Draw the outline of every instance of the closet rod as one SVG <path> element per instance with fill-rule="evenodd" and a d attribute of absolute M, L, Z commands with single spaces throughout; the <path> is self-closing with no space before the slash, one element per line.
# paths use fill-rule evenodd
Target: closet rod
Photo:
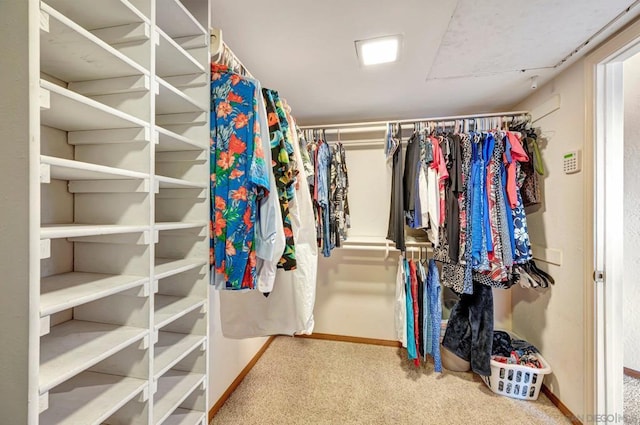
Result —
<path fill-rule="evenodd" d="M 233 61 L 237 63 L 237 65 L 241 67 L 245 74 L 250 77 L 256 79 L 253 75 L 226 43 L 224 42 L 221 29 L 214 28 L 210 28 L 210 36 L 211 40 L 210 45 L 210 50 L 211 62 L 213 63 L 221 59 L 225 55 L 229 55 Z"/>
<path fill-rule="evenodd" d="M 328 129 L 332 128 L 339 129 L 353 127 L 376 126 L 385 126 L 389 124 L 404 124 L 418 122 L 429 122 L 448 121 L 466 119 L 476 119 L 496 117 L 511 116 L 526 115 L 530 114 L 530 111 L 522 110 L 524 111 L 512 111 L 491 113 L 438 117 L 418 118 L 414 119 L 392 120 L 382 121 L 360 122 L 353 123 L 313 125 L 303 126 L 299 128 L 303 130 L 307 129 L 311 130 Z"/>

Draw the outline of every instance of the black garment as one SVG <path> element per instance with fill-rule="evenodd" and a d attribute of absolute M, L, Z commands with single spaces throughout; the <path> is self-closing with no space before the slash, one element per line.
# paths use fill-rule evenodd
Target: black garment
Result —
<path fill-rule="evenodd" d="M 498 355 L 506 357 L 509 357 L 511 352 L 513 349 L 510 336 L 506 332 L 500 331 L 494 331 L 493 336 L 492 355 Z"/>
<path fill-rule="evenodd" d="M 398 125 L 398 132 L 396 135 L 399 145 L 395 151 L 392 158 L 392 181 L 390 211 L 387 238 L 388 239 L 395 242 L 397 249 L 404 252 L 405 248 L 404 218 L 403 175 L 403 158 L 401 142 L 401 129 Z"/>
<path fill-rule="evenodd" d="M 420 147 L 419 134 L 415 131 L 410 138 L 407 145 L 404 165 L 403 182 L 404 209 L 405 215 L 409 219 L 409 223 L 413 228 L 413 223 L 415 219 L 415 201 L 417 194 L 415 191 L 418 161 L 420 160 Z"/>
<path fill-rule="evenodd" d="M 538 353 L 540 351 L 534 346 L 525 340 L 511 339 L 509 334 L 503 331 L 494 331 L 492 351 L 492 355 L 498 355 L 506 357 L 510 356 L 512 351 L 520 351 L 524 354 L 529 355 Z"/>
<path fill-rule="evenodd" d="M 449 244 L 449 256 L 454 263 L 458 262 L 459 258 L 460 222 L 460 210 L 458 197 L 464 190 L 462 178 L 462 157 L 461 138 L 457 133 L 451 137 L 449 145 L 450 147 L 450 161 L 447 162 L 449 175 L 448 185 L 445 194 L 445 200 L 447 205 L 445 223 Z"/>
<path fill-rule="evenodd" d="M 493 338 L 493 301 L 492 288 L 479 283 L 473 282 L 473 294 L 462 294 L 459 301 L 454 307 L 449 318 L 442 345 L 461 358 L 470 362 L 472 371 L 480 375 L 487 376 L 491 375 L 490 363 Z"/>

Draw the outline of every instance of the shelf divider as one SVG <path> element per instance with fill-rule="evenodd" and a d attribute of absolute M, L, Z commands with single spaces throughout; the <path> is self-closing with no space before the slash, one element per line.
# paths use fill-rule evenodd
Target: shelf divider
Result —
<path fill-rule="evenodd" d="M 52 389 L 49 393 L 49 408 L 40 415 L 40 425 L 94 424 L 103 422 L 124 405 L 140 394 L 144 400 L 148 397 L 148 381 L 134 378 L 91 372 L 84 372 Z"/>
<path fill-rule="evenodd" d="M 41 163 L 50 167 L 49 174 L 51 178 L 56 179 L 73 181 L 74 180 L 120 180 L 137 179 L 141 180 L 150 178 L 148 174 L 105 166 L 84 162 L 42 155 L 40 155 Z"/>
<path fill-rule="evenodd" d="M 156 49 L 156 63 L 157 75 L 162 78 L 167 77 L 180 75 L 206 73 L 206 71 L 203 65 L 198 62 L 195 58 L 178 44 L 170 37 L 159 28 L 157 30 Z"/>
<path fill-rule="evenodd" d="M 90 236 L 109 235 L 133 233 L 141 233 L 150 230 L 149 226 L 141 225 L 98 225 L 76 224 L 52 224 L 41 226 L 40 239 L 51 239 L 66 238 Z"/>
<path fill-rule="evenodd" d="M 41 28 L 40 32 L 41 54 L 41 67 L 42 71 L 61 80 L 68 82 L 99 80 L 137 75 L 148 75 L 148 71 L 138 64 L 96 36 L 45 3 L 41 1 Z"/>
<path fill-rule="evenodd" d="M 184 259 L 155 258 L 155 264 L 154 279 L 161 279 L 193 269 L 204 265 L 208 262 L 203 259 L 188 258 Z"/>
<path fill-rule="evenodd" d="M 41 278 L 41 292 L 40 313 L 41 317 L 47 316 L 69 308 L 73 307 L 144 285 L 150 281 L 147 277 L 122 275 L 114 275 L 78 272 L 72 272 Z"/>
<path fill-rule="evenodd" d="M 130 115 L 47 81 L 41 79 L 40 86 L 50 97 L 50 103 L 47 109 L 41 109 L 41 124 L 66 131 L 98 130 L 128 128 L 144 128 L 149 124 Z"/>
<path fill-rule="evenodd" d="M 157 330 L 193 311 L 199 308 L 206 311 L 206 303 L 209 301 L 204 299 L 195 297 L 182 297 L 159 294 L 155 294 L 155 310 L 154 319 L 155 329 Z"/>
<path fill-rule="evenodd" d="M 171 37 L 175 39 L 181 37 L 197 35 L 207 35 L 207 32 L 198 21 L 179 0 L 156 0 L 157 21 L 157 25 Z"/>
<path fill-rule="evenodd" d="M 134 327 L 82 321 L 72 320 L 51 328 L 50 333 L 41 338 L 40 363 L 40 392 L 44 393 L 68 379 L 91 367 L 115 353 L 136 342 L 143 340 L 148 334 L 148 330 Z"/>
<path fill-rule="evenodd" d="M 204 425 L 205 413 L 200 411 L 190 410 L 178 408 L 161 424 L 166 425 Z"/>
<path fill-rule="evenodd" d="M 203 385 L 206 378 L 203 374 L 186 372 L 175 370 L 169 370 L 163 376 L 158 379 L 158 391 L 155 393 L 153 423 L 160 424 L 195 390 L 198 386 Z"/>
<path fill-rule="evenodd" d="M 160 331 L 158 340 L 155 345 L 154 371 L 154 375 L 156 379 L 197 348 L 201 346 L 201 350 L 206 349 L 203 345 L 206 341 L 206 337 L 201 335 L 194 335 Z"/>

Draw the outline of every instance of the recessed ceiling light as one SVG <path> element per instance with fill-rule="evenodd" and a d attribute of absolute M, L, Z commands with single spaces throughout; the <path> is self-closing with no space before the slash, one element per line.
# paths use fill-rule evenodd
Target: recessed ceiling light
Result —
<path fill-rule="evenodd" d="M 355 41 L 357 54 L 360 60 L 361 64 L 365 66 L 393 62 L 397 61 L 399 57 L 401 35 L 393 35 L 363 40 L 359 40 Z"/>

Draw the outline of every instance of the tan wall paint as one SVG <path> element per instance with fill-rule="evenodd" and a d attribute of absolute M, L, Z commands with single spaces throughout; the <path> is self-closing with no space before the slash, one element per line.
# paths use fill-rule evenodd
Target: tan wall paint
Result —
<path fill-rule="evenodd" d="M 209 353 L 209 367 L 210 375 L 208 392 L 210 405 L 213 406 L 254 356 L 266 342 L 268 337 L 239 340 L 225 338 L 222 334 L 219 312 L 219 293 L 212 288 L 210 292 L 209 309 L 210 330 Z"/>
<path fill-rule="evenodd" d="M 549 83 L 540 88 L 515 108 L 532 110 L 556 94 L 561 95 L 561 109 L 536 122 L 536 127 L 540 127 L 547 142 L 541 150 L 546 169 L 544 180 L 543 206 L 537 211 L 528 214 L 529 233 L 534 244 L 562 251 L 563 261 L 561 266 L 536 262 L 555 278 L 556 284 L 551 289 L 537 291 L 515 287 L 512 293 L 513 327 L 515 332 L 538 347 L 553 369 L 553 373 L 544 382 L 560 400 L 576 414 L 584 411 L 583 389 L 585 384 L 584 373 L 584 325 L 583 321 L 584 275 L 584 172 L 565 176 L 562 165 L 563 154 L 571 150 L 584 148 L 585 107 L 584 78 L 584 60 L 574 64 Z"/>

